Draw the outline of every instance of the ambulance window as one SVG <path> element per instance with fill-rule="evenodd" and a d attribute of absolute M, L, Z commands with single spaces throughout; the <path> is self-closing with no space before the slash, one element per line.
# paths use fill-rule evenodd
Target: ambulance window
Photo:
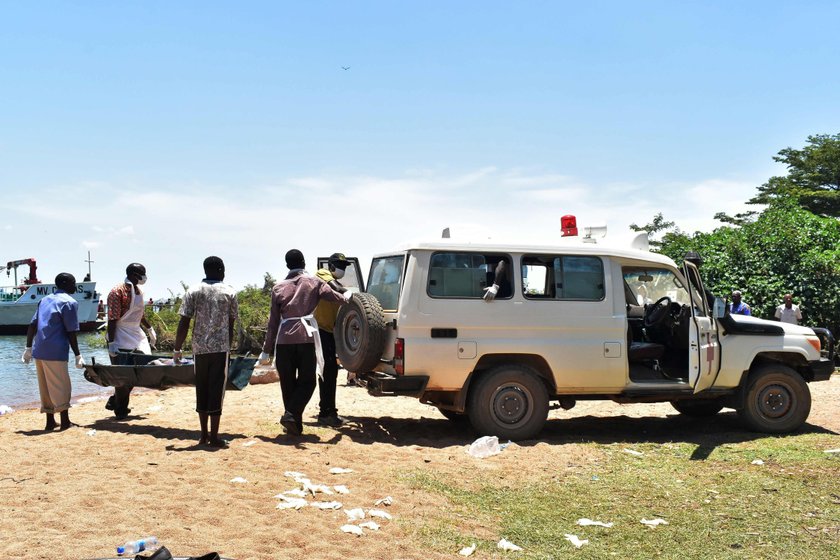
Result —
<path fill-rule="evenodd" d="M 509 256 L 496 254 L 464 252 L 438 252 L 431 256 L 427 289 L 429 296 L 436 298 L 455 298 L 478 299 L 483 298 L 486 288 L 496 284 L 500 286 L 495 299 L 508 299 L 512 297 L 511 260 Z M 501 273 L 501 278 L 497 278 L 497 271 Z"/>
<path fill-rule="evenodd" d="M 400 255 L 373 259 L 368 281 L 368 292 L 376 297 L 385 311 L 397 311 L 403 271 L 404 256 Z"/>
<path fill-rule="evenodd" d="M 605 296 L 605 285 L 603 264 L 600 258 L 589 256 L 525 255 L 522 260 L 523 294 L 528 299 L 572 300 L 595 301 L 603 300 Z"/>
<path fill-rule="evenodd" d="M 668 297 L 673 301 L 684 305 L 690 302 L 689 294 L 680 280 L 671 270 L 624 266 L 622 270 L 624 280 L 635 295 L 639 305 L 645 305 L 655 302 L 663 297 Z"/>

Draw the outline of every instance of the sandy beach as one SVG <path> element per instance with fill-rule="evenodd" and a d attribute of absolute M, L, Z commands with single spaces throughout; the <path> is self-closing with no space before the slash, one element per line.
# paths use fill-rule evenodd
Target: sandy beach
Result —
<path fill-rule="evenodd" d="M 492 469 L 525 483 L 548 472 L 573 470 L 586 464 L 586 449 L 575 442 L 651 440 L 685 437 L 686 422 L 666 404 L 622 406 L 604 402 L 583 402 L 571 411 L 555 410 L 541 440 L 516 445 L 490 460 L 478 461 L 464 452 L 475 436 L 469 429 L 444 419 L 435 409 L 408 398 L 373 398 L 360 388 L 344 386 L 345 372 L 339 374 L 338 407 L 349 423 L 340 429 L 316 427 L 317 392 L 305 415 L 305 435 L 287 438 L 279 425 L 281 396 L 278 383 L 250 386 L 241 392 L 227 392 L 221 430 L 231 447 L 214 451 L 194 446 L 199 436 L 192 387 L 147 392 L 133 397 L 131 418 L 121 422 L 111 419 L 100 400 L 73 406 L 70 417 L 78 426 L 64 432 L 43 433 L 43 417 L 35 410 L 24 410 L 0 417 L 0 448 L 4 457 L 0 473 L 0 505 L 2 509 L 0 553 L 1 558 L 100 558 L 113 556 L 116 544 L 153 534 L 176 556 L 189 556 L 214 551 L 236 560 L 276 558 L 432 558 L 458 556 L 418 549 L 413 538 L 417 522 L 432 519 L 447 505 L 442 497 L 414 490 L 400 474 L 433 471 L 436 475 L 468 477 L 477 470 Z M 278 510 L 276 494 L 300 486 L 285 471 L 304 473 L 314 484 L 345 485 L 350 494 L 320 495 L 310 499 L 342 502 L 343 509 Z M 836 375 L 828 382 L 810 384 L 814 402 L 809 425 L 840 433 L 840 417 L 835 406 L 840 396 L 840 377 Z M 348 508 L 373 508 L 377 499 L 392 496 L 393 504 L 377 507 L 393 516 L 392 520 L 376 519 L 382 528 L 359 537 L 341 532 Z M 465 518 L 460 529 L 466 534 L 499 538 Z M 729 412 L 715 422 L 737 431 L 735 415 Z M 329 474 L 333 467 L 351 468 L 353 473 Z"/>

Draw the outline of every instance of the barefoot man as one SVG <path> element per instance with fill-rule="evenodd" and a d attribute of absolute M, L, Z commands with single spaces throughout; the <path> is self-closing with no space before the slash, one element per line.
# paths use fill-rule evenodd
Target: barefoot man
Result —
<path fill-rule="evenodd" d="M 195 318 L 192 337 L 192 346 L 196 379 L 196 411 L 199 416 L 201 432 L 199 444 L 220 448 L 227 447 L 227 443 L 218 436 L 219 426 L 228 372 L 229 354 L 233 339 L 234 325 L 238 315 L 238 306 L 235 289 L 223 282 L 225 274 L 224 262 L 218 257 L 212 256 L 205 259 L 203 265 L 206 276 L 199 285 L 190 289 L 185 296 L 179 312 L 181 316 L 177 330 L 174 346 L 174 359 L 177 364 L 182 358 L 182 346 L 187 336 L 191 320 Z M 210 421 L 210 429 L 208 434 L 208 417 Z"/>

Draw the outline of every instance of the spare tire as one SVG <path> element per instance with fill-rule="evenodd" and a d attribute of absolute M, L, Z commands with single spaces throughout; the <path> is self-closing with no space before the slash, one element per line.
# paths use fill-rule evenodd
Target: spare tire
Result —
<path fill-rule="evenodd" d="M 344 368 L 352 372 L 366 372 L 371 371 L 379 364 L 384 348 L 386 340 L 386 323 L 382 308 L 375 296 L 367 293 L 356 293 L 347 304 L 341 307 L 337 316 L 334 332 L 336 345 L 336 352 L 339 359 Z"/>

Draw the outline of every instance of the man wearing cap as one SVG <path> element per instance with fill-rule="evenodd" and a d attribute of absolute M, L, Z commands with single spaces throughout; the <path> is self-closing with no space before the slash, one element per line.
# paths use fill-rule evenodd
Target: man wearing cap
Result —
<path fill-rule="evenodd" d="M 750 307 L 745 303 L 741 302 L 741 293 L 739 290 L 735 290 L 731 293 L 730 314 L 748 315 L 747 316 L 751 315 Z"/>
<path fill-rule="evenodd" d="M 313 313 L 320 300 L 341 303 L 347 301 L 352 295 L 349 291 L 342 294 L 333 290 L 329 284 L 306 272 L 304 256 L 298 249 L 292 249 L 286 253 L 285 258 L 289 272 L 286 278 L 278 282 L 272 289 L 270 313 L 266 337 L 259 360 L 264 365 L 271 363 L 271 355 L 276 353 L 276 367 L 279 377 L 285 410 L 280 422 L 286 432 L 292 435 L 300 435 L 303 429 L 302 414 L 315 389 L 315 373 L 323 370 L 324 363 L 318 325 Z"/>
<path fill-rule="evenodd" d="M 336 390 L 338 370 L 336 358 L 336 346 L 333 332 L 340 304 L 324 300 L 320 300 L 313 314 L 318 324 L 324 360 L 323 374 L 318 381 L 320 400 L 319 405 L 318 424 L 335 427 L 341 425 L 344 421 L 338 414 L 336 406 Z M 327 268 L 318 269 L 316 276 L 328 284 L 332 290 L 342 294 L 348 291 L 339 281 L 344 275 L 346 268 L 350 263 L 342 253 L 335 253 L 329 256 Z"/>

